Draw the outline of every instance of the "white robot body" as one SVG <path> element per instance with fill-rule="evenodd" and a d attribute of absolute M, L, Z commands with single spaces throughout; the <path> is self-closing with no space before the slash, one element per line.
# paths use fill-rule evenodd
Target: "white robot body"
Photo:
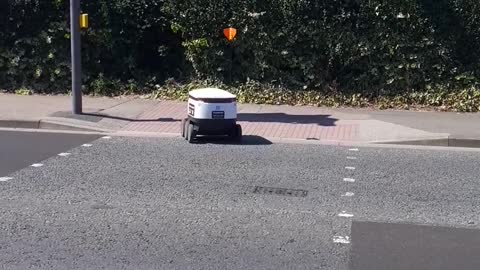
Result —
<path fill-rule="evenodd" d="M 207 99 L 201 98 L 194 98 L 190 95 L 188 102 L 188 116 L 197 119 L 237 119 L 237 113 L 236 100 L 235 98 L 217 99 L 211 98 Z"/>
<path fill-rule="evenodd" d="M 205 88 L 191 91 L 189 95 L 187 110 L 188 117 L 182 121 L 182 136 L 188 139 L 189 134 L 194 137 L 197 135 L 228 135 L 235 138 L 241 138 L 241 127 L 236 123 L 237 113 L 236 96 L 224 90 L 213 88 Z M 189 125 L 192 125 L 192 132 L 189 131 Z"/>

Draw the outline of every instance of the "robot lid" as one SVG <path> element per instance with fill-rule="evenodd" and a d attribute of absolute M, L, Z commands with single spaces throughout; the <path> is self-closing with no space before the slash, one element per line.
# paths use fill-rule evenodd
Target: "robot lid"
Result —
<path fill-rule="evenodd" d="M 224 90 L 216 88 L 201 88 L 203 89 L 198 89 L 190 91 L 189 94 L 190 98 L 197 99 L 234 99 L 237 97 L 236 96 Z"/>

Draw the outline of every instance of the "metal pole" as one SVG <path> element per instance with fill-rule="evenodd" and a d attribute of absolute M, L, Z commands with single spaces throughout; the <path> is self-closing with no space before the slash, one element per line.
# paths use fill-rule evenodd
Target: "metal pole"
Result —
<path fill-rule="evenodd" d="M 81 68 L 81 47 L 80 24 L 80 0 L 70 0 L 70 17 L 71 51 L 71 65 L 72 71 L 71 75 L 72 83 L 72 108 L 73 114 L 82 114 L 82 102 L 81 79 L 82 75 Z"/>
<path fill-rule="evenodd" d="M 233 41 L 231 41 L 230 44 L 230 53 L 231 53 L 230 57 L 229 76 L 229 83 L 232 83 L 232 74 L 234 58 L 234 50 Z"/>

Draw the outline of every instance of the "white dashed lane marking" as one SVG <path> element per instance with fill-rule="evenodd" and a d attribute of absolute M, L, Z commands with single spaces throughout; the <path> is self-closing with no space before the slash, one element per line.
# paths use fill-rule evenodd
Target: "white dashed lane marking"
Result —
<path fill-rule="evenodd" d="M 91 144 L 83 144 L 82 147 L 90 147 L 93 145 Z"/>
<path fill-rule="evenodd" d="M 333 236 L 333 241 L 334 243 L 343 244 L 350 244 L 350 236 L 340 236 L 336 235 L 338 236 Z M 347 213 L 346 211 L 342 211 L 342 212 L 338 214 L 338 217 L 343 218 L 350 218 L 354 217 L 354 213 Z M 343 197 L 350 197 L 354 196 L 354 192 L 345 192 L 347 193 L 340 195 Z M 345 182 L 352 183 L 356 181 L 354 178 L 343 178 L 344 183 Z M 356 169 L 355 167 L 351 166 L 345 166 L 345 169 L 348 170 L 352 171 Z M 347 160 L 356 160 L 357 158 L 358 157 L 352 156 L 346 156 Z M 352 152 L 357 152 L 360 150 L 357 148 L 350 148 L 349 151 Z"/>
<path fill-rule="evenodd" d="M 35 167 L 36 168 L 44 166 L 44 164 L 38 163 L 34 163 L 36 164 L 32 164 L 31 167 Z"/>
<path fill-rule="evenodd" d="M 337 215 L 340 217 L 343 217 L 348 218 L 352 217 L 355 215 L 345 212 L 347 211 L 343 211 Z"/>
<path fill-rule="evenodd" d="M 57 155 L 60 156 L 65 157 L 71 155 L 71 153 L 64 152 Z"/>
<path fill-rule="evenodd" d="M 111 139 L 113 137 L 109 136 L 106 136 L 102 137 L 102 139 Z"/>
<path fill-rule="evenodd" d="M 333 238 L 333 242 L 336 243 L 345 244 L 349 244 L 350 242 L 350 237 L 348 236 L 334 236 Z"/>
<path fill-rule="evenodd" d="M 0 177 L 0 182 L 4 182 L 14 179 L 11 177 Z"/>

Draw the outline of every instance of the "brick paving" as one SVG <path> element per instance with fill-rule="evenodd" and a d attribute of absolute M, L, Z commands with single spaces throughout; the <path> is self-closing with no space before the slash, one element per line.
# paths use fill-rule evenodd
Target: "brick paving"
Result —
<path fill-rule="evenodd" d="M 261 111 L 256 107 L 239 105 L 238 121 L 242 126 L 244 135 L 252 135 L 270 138 L 305 139 L 328 141 L 353 141 L 358 136 L 359 130 L 359 124 L 341 123 L 337 123 L 336 119 L 332 119 L 325 115 L 316 115 L 322 110 L 317 108 L 305 108 L 301 109 L 284 106 L 279 106 L 261 107 Z M 121 130 L 125 131 L 167 133 L 180 134 L 180 120 L 186 116 L 186 103 L 165 101 L 141 114 L 136 121 L 132 121 Z M 294 110 L 296 114 L 292 114 Z"/>
<path fill-rule="evenodd" d="M 437 112 L 378 111 L 370 108 L 361 109 L 349 108 L 328 108 L 304 106 L 287 106 L 244 104 L 238 104 L 239 120 L 243 127 L 244 133 L 274 139 L 290 138 L 320 140 L 325 142 L 366 143 L 445 140 L 447 143 L 460 141 L 475 142 L 480 141 L 479 127 L 475 123 L 480 123 L 480 114 L 464 114 Z M 22 96 L 0 93 L 0 127 L 12 128 L 17 127 L 29 128 L 78 130 L 78 128 L 89 130 L 97 130 L 123 133 L 136 132 L 143 133 L 147 136 L 159 134 L 180 135 L 180 119 L 186 116 L 186 102 L 161 101 L 135 98 L 101 98 L 84 96 L 84 111 L 90 115 L 76 116 L 71 115 L 71 96 Z"/>

